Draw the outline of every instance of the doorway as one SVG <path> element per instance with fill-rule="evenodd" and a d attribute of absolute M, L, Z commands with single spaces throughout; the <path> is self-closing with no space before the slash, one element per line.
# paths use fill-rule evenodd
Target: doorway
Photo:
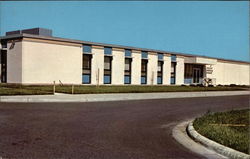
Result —
<path fill-rule="evenodd" d="M 1 81 L 2 83 L 6 83 L 7 81 L 7 51 L 3 50 L 1 50 L 0 62 L 1 66 Z"/>
<path fill-rule="evenodd" d="M 193 83 L 197 84 L 201 82 L 200 80 L 201 74 L 201 69 L 199 68 L 193 68 Z"/>

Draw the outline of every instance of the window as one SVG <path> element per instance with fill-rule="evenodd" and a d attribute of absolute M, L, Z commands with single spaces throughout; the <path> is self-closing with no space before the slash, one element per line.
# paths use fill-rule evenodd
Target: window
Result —
<path fill-rule="evenodd" d="M 148 57 L 148 53 L 144 51 L 142 51 L 141 54 L 141 58 L 143 59 L 147 59 Z"/>
<path fill-rule="evenodd" d="M 85 69 L 90 70 L 91 68 L 91 57 L 92 56 L 83 54 L 83 69 Z"/>
<path fill-rule="evenodd" d="M 90 75 L 83 74 L 82 77 L 82 83 L 85 84 L 89 84 L 90 82 Z"/>
<path fill-rule="evenodd" d="M 82 69 L 82 82 L 83 84 L 87 84 L 91 83 L 91 60 L 92 56 L 87 54 L 83 54 L 83 58 Z"/>
<path fill-rule="evenodd" d="M 184 69 L 185 67 L 184 72 L 184 82 L 185 84 L 189 84 L 193 83 L 194 76 L 195 77 L 197 81 L 197 78 L 202 78 L 203 76 L 203 65 L 191 64 L 185 64 Z M 200 70 L 198 74 L 195 75 L 194 72 L 195 69 L 198 70 L 196 69 Z"/>
<path fill-rule="evenodd" d="M 131 84 L 131 65 L 132 59 L 130 58 L 125 58 L 125 62 L 124 75 L 124 84 Z"/>
<path fill-rule="evenodd" d="M 141 84 L 147 84 L 147 65 L 148 61 L 146 60 L 142 60 L 141 63 Z"/>
<path fill-rule="evenodd" d="M 92 51 L 92 46 L 90 45 L 83 45 L 83 52 L 86 53 L 91 53 Z"/>
<path fill-rule="evenodd" d="M 125 57 L 131 57 L 131 50 L 125 49 Z"/>
<path fill-rule="evenodd" d="M 2 43 L 1 41 L 2 48 L 7 48 L 7 42 L 3 41 Z"/>
<path fill-rule="evenodd" d="M 163 54 L 159 53 L 158 54 L 158 60 L 163 60 Z"/>
<path fill-rule="evenodd" d="M 131 71 L 131 59 L 126 58 L 125 61 L 125 71 Z"/>
<path fill-rule="evenodd" d="M 111 76 L 112 62 L 112 57 L 108 56 L 105 56 L 104 59 L 104 84 L 111 84 Z"/>
<path fill-rule="evenodd" d="M 112 55 L 112 48 L 110 47 L 104 47 L 104 54 L 107 55 Z"/>
<path fill-rule="evenodd" d="M 171 84 L 175 84 L 176 70 L 176 63 L 175 62 L 171 62 Z"/>
<path fill-rule="evenodd" d="M 1 71 L 1 81 L 2 83 L 6 83 L 7 81 L 7 51 L 5 50 L 0 50 L 1 52 L 0 57 Z"/>
<path fill-rule="evenodd" d="M 104 70 L 111 70 L 111 57 L 105 57 L 104 60 Z"/>
<path fill-rule="evenodd" d="M 172 62 L 176 62 L 176 55 L 171 55 L 171 60 Z"/>
<path fill-rule="evenodd" d="M 157 76 L 157 84 L 162 84 L 162 80 L 163 70 L 163 61 L 158 61 L 158 65 Z"/>

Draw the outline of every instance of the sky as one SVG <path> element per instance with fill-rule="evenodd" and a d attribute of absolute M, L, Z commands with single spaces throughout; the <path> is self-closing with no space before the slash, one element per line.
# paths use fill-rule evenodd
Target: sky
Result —
<path fill-rule="evenodd" d="M 8 31 L 38 27 L 52 29 L 54 37 L 59 37 L 80 40 L 145 48 L 184 53 L 245 61 L 249 61 L 249 1 L 188 1 L 160 1 L 156 2 L 150 1 L 90 1 L 27 1 L 18 2 L 12 1 L 8 2 L 0 1 L 0 35 L 2 36 Z"/>

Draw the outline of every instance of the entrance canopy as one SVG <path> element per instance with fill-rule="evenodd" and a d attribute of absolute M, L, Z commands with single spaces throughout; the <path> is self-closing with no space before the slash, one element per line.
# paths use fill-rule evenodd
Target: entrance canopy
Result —
<path fill-rule="evenodd" d="M 217 63 L 217 59 L 208 58 L 200 57 L 184 57 L 184 63 L 197 64 L 211 65 L 215 65 Z"/>

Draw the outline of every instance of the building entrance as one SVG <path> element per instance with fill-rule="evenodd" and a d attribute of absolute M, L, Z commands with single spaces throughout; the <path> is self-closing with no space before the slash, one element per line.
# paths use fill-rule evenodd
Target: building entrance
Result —
<path fill-rule="evenodd" d="M 203 65 L 193 64 L 185 64 L 184 80 L 184 83 L 187 84 L 200 84 L 202 82 L 203 74 L 203 67 L 204 69 Z"/>
<path fill-rule="evenodd" d="M 193 68 L 193 83 L 196 84 L 200 83 L 202 81 L 200 80 L 201 74 L 201 69 L 199 68 Z"/>
<path fill-rule="evenodd" d="M 1 77 L 1 83 L 6 83 L 7 81 L 7 51 L 3 50 L 1 50 L 0 58 L 1 70 L 1 75 L 0 73 Z"/>

